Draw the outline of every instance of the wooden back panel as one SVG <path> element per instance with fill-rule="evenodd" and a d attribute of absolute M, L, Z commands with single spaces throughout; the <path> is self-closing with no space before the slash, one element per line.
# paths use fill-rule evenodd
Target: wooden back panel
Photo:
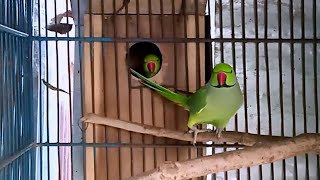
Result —
<path fill-rule="evenodd" d="M 143 86 L 131 76 L 129 76 L 125 60 L 128 49 L 133 43 L 117 42 L 95 42 L 91 44 L 85 41 L 83 74 L 84 86 L 84 114 L 92 112 L 109 117 L 172 129 L 187 130 L 188 112 L 170 102 Z M 194 158 L 202 154 L 195 148 L 184 148 L 160 147 L 154 148 L 132 147 L 97 147 L 95 151 L 93 147 L 87 147 L 85 156 L 86 178 L 91 180 L 102 179 L 124 179 L 154 168 L 165 161 L 174 161 Z M 140 15 L 137 22 L 137 15 L 121 15 L 104 17 L 100 15 L 85 15 L 85 36 L 90 37 L 90 25 L 92 25 L 91 32 L 94 37 L 147 38 L 169 38 L 180 37 L 196 38 L 197 31 L 195 23 L 199 22 L 198 36 L 204 39 L 204 16 L 198 16 L 196 21 L 196 16 L 192 15 L 185 16 L 179 15 L 174 16 L 170 15 Z M 163 54 L 163 65 L 161 71 L 151 79 L 163 85 L 177 88 L 181 90 L 194 91 L 201 85 L 205 83 L 204 43 L 197 44 L 193 42 L 187 43 L 155 43 Z M 133 133 L 104 126 L 90 124 L 87 129 L 85 139 L 87 143 L 97 142 L 102 143 L 163 144 L 189 143 L 187 142 L 179 142 L 175 140 L 155 137 Z"/>

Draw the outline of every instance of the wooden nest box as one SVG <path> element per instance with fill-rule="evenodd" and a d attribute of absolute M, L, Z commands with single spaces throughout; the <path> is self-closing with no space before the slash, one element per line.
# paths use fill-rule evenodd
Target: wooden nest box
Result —
<path fill-rule="evenodd" d="M 205 83 L 205 44 L 194 41 L 188 42 L 183 38 L 205 38 L 205 19 L 204 14 L 207 2 L 203 0 L 194 1 L 174 0 L 142 0 L 138 1 L 132 0 L 126 4 L 119 0 L 109 0 L 99 1 L 92 1 L 91 10 L 87 10 L 84 23 L 85 37 L 103 37 L 123 39 L 128 38 L 135 38 L 172 39 L 170 42 L 149 41 L 159 48 L 163 61 L 161 71 L 151 79 L 169 88 L 190 91 L 194 91 Z M 136 42 L 116 41 L 108 42 L 84 42 L 83 88 L 84 94 L 83 114 L 94 113 L 104 116 L 171 129 L 187 130 L 188 113 L 181 108 L 169 102 L 142 85 L 129 74 L 126 62 L 127 53 Z M 111 147 L 99 146 L 95 148 L 86 146 L 85 153 L 85 175 L 88 180 L 104 179 L 114 180 L 127 178 L 155 168 L 165 161 L 176 161 L 194 158 L 203 154 L 203 150 L 190 147 L 165 147 L 160 144 L 187 144 L 185 142 L 139 134 L 100 125 L 88 124 L 85 133 L 85 143 L 112 143 L 135 144 L 135 146 L 120 146 Z M 148 144 L 149 146 L 139 146 L 139 144 Z M 150 146 L 153 144 L 161 145 L 156 147 Z"/>

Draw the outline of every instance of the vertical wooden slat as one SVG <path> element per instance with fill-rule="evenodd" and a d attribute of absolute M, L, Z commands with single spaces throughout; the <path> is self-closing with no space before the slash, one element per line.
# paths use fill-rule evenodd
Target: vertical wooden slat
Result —
<path fill-rule="evenodd" d="M 117 113 L 117 105 L 118 101 L 116 99 L 116 90 L 115 81 L 109 80 L 115 77 L 115 72 L 111 69 L 112 65 L 113 67 L 115 66 L 114 62 L 109 64 L 109 61 L 107 66 L 106 69 L 108 69 L 106 73 L 108 78 L 106 87 L 107 87 L 106 91 L 107 107 L 107 117 L 109 117 L 118 118 Z M 108 179 L 118 179 L 119 177 L 119 162 L 119 148 L 108 148 L 107 151 L 108 157 L 107 162 L 108 160 Z M 117 143 L 118 141 L 118 129 L 110 127 L 107 127 L 106 131 L 107 141 L 109 143 Z"/>
<path fill-rule="evenodd" d="M 200 69 L 200 84 L 201 86 L 205 84 L 205 43 L 199 43 L 200 63 L 199 61 Z M 199 16 L 199 35 L 201 38 L 205 38 L 205 17 L 203 16 Z"/>
<path fill-rule="evenodd" d="M 144 123 L 142 122 L 143 116 L 142 112 L 143 98 L 142 89 L 132 89 L 131 91 L 132 103 L 131 101 L 132 111 L 132 117 L 131 121 L 139 123 Z M 134 147 L 136 148 L 132 148 L 132 175 L 134 176 L 139 174 L 143 172 L 144 160 L 144 152 L 143 148 L 138 148 Z M 139 24 L 138 23 L 137 16 L 130 16 L 130 22 L 132 23 L 130 27 L 130 34 L 131 34 L 136 37 L 141 36 L 145 36 L 149 34 L 148 31 L 148 24 L 143 22 L 144 21 L 140 19 Z M 131 133 L 131 135 L 132 143 L 137 144 L 142 144 L 143 142 L 143 135 L 136 133 Z"/>
<path fill-rule="evenodd" d="M 164 104 L 165 112 L 165 128 L 174 130 L 175 128 L 176 130 L 176 122 L 177 120 L 175 118 L 175 106 L 173 103 L 169 102 L 165 102 Z M 166 150 L 166 161 L 177 161 L 177 148 L 169 147 L 167 147 Z M 166 140 L 166 144 L 175 144 L 178 142 L 175 140 L 167 138 Z"/>
<path fill-rule="evenodd" d="M 143 98 L 143 107 L 144 111 L 143 112 L 144 120 L 144 124 L 151 125 L 153 125 L 152 114 L 152 95 L 151 90 L 144 88 L 143 90 L 142 88 Z M 144 171 L 147 171 L 155 168 L 155 164 L 154 163 L 155 161 L 154 148 L 145 148 L 144 155 L 144 165 L 145 163 Z M 144 138 L 144 143 L 147 144 L 153 144 L 153 136 L 147 135 L 145 135 Z"/>
<path fill-rule="evenodd" d="M 105 91 L 104 86 L 103 67 L 102 50 L 102 42 L 93 42 L 93 72 L 94 88 L 93 86 L 94 94 L 94 113 L 104 116 L 105 114 L 105 108 L 104 95 Z M 106 163 L 107 156 L 105 147 L 96 148 L 96 157 L 95 165 L 96 175 L 96 179 L 104 179 L 101 177 L 107 177 L 107 161 Z M 102 37 L 102 25 L 101 16 L 96 15 L 92 17 L 93 25 L 92 30 L 93 28 L 93 37 Z M 105 136 L 105 126 L 101 125 L 95 125 L 95 131 L 96 143 L 104 143 L 106 139 Z"/>
<path fill-rule="evenodd" d="M 205 52 L 205 43 L 200 43 L 199 47 L 200 59 L 200 86 L 206 85 L 204 84 L 206 83 L 205 80 L 206 69 L 205 66 L 206 64 L 205 59 L 206 61 Z M 203 16 L 199 16 L 199 34 L 201 38 L 205 38 L 205 17 Z M 201 156 L 207 155 L 206 154 L 206 148 L 203 148 L 201 152 Z M 206 176 L 202 177 L 199 179 L 205 179 Z M 206 126 L 205 127 L 206 129 Z"/>
<path fill-rule="evenodd" d="M 102 46 L 101 42 L 93 42 L 93 58 L 90 57 L 91 52 L 90 43 L 85 42 L 84 45 L 84 80 L 85 84 L 84 89 L 84 94 L 85 98 L 84 105 L 84 114 L 88 113 L 93 112 L 100 115 L 105 115 L 104 93 L 103 80 L 103 76 L 100 76 L 103 74 L 102 57 Z M 106 168 L 107 168 L 106 159 L 106 152 L 105 148 L 96 148 L 96 157 L 94 157 L 94 150 L 91 146 L 86 149 L 86 178 L 89 179 L 96 179 L 94 178 L 101 179 L 98 177 L 106 177 L 107 173 Z M 105 143 L 105 127 L 100 125 L 94 125 L 88 124 L 86 131 L 86 143 L 93 143 L 93 133 L 95 132 L 95 142 L 100 143 Z M 93 23 L 92 21 L 93 36 L 98 37 L 102 37 L 102 24 L 100 20 L 101 16 L 92 16 Z M 90 36 L 90 20 L 89 15 L 85 15 L 85 36 L 88 37 Z M 90 70 L 93 64 L 93 72 Z M 93 79 L 94 83 L 91 83 Z M 91 86 L 94 84 L 94 87 Z M 94 127 L 95 131 L 93 129 Z"/>
<path fill-rule="evenodd" d="M 206 61 L 205 52 L 205 43 L 199 43 L 200 63 L 199 62 L 200 70 L 200 86 L 201 86 L 205 85 L 206 81 L 205 83 L 206 68 L 205 66 L 206 64 L 205 59 Z M 199 36 L 203 38 L 205 37 L 205 17 L 203 16 L 199 16 Z M 203 148 L 200 153 L 202 155 L 200 156 L 206 155 L 206 148 Z M 205 125 L 201 126 L 204 128 L 207 128 L 207 126 Z M 201 177 L 200 179 L 205 179 L 205 177 Z"/>
<path fill-rule="evenodd" d="M 164 117 L 162 99 L 163 98 L 159 96 L 161 95 L 153 94 L 153 102 L 154 126 L 157 127 L 164 127 L 164 120 L 163 122 Z M 165 160 L 165 148 L 160 147 L 155 149 L 155 165 L 158 166 L 164 162 Z M 158 144 L 163 144 L 165 141 L 165 139 L 163 138 L 155 138 L 155 143 Z"/>
<path fill-rule="evenodd" d="M 179 67 L 179 73 L 176 73 L 177 77 L 176 87 L 180 90 L 188 91 L 187 84 L 187 71 L 186 60 L 185 43 L 178 43 L 176 44 L 177 54 L 177 64 Z M 187 126 L 188 116 L 188 112 L 182 108 L 178 108 L 176 109 L 177 117 L 177 130 L 181 130 L 186 132 L 188 130 Z M 177 25 L 176 30 L 177 30 L 176 34 L 179 38 L 183 38 L 184 36 L 184 21 L 185 16 L 179 16 L 175 18 L 177 19 L 175 24 Z M 186 160 L 189 156 L 188 152 L 189 152 L 188 148 L 179 148 L 178 151 L 178 161 Z M 190 142 L 188 142 L 178 142 L 181 144 L 186 144 Z"/>
<path fill-rule="evenodd" d="M 116 45 L 112 42 L 107 42 L 105 50 L 105 63 L 106 70 L 113 74 L 108 75 L 106 81 L 110 80 L 108 79 L 113 77 L 113 80 L 109 81 L 109 85 L 105 88 L 113 88 L 112 92 L 114 93 L 112 99 L 108 100 L 111 104 L 114 99 L 117 103 L 113 104 L 113 111 L 115 111 L 111 115 L 123 120 L 130 120 L 129 99 L 128 73 L 125 60 L 126 54 L 126 43 L 117 43 Z M 108 178 L 114 179 L 113 177 L 115 176 L 120 179 L 126 179 L 131 176 L 131 163 L 127 163 L 131 158 L 131 148 L 127 147 L 123 147 L 119 148 L 114 148 L 110 152 L 116 156 L 108 162 L 108 166 L 114 166 L 108 171 L 113 171 L 114 175 L 113 175 Z M 125 16 L 109 16 L 105 18 L 104 24 L 105 28 L 104 37 L 117 37 L 126 38 L 126 29 Z M 116 130 L 114 128 L 112 133 L 117 133 L 114 131 L 120 131 L 115 137 L 110 136 L 114 142 L 130 143 L 130 132 L 122 130 Z M 118 88 L 116 81 L 118 78 Z M 115 100 L 118 96 L 119 100 Z M 117 49 L 117 57 L 116 54 L 116 47 Z M 108 99 L 108 94 L 105 98 Z M 116 68 L 118 73 L 116 75 Z M 119 139 L 114 138 L 118 137 L 119 134 Z M 119 109 L 116 107 L 119 105 Z M 118 161 L 115 164 L 114 161 Z"/>
<path fill-rule="evenodd" d="M 188 78 L 189 76 L 188 83 L 189 89 L 191 92 L 195 92 L 197 89 L 197 79 L 198 81 L 197 74 L 198 74 L 197 69 L 196 67 L 199 66 L 199 62 L 197 62 L 196 51 L 196 43 L 192 42 L 187 44 L 188 65 Z M 196 37 L 195 16 L 188 16 L 187 21 L 187 37 L 190 38 L 196 38 Z M 190 157 L 191 159 L 197 157 L 197 149 L 195 148 L 190 148 Z M 195 179 L 197 178 L 192 178 Z"/>
<path fill-rule="evenodd" d="M 132 122 L 141 123 L 142 123 L 141 118 L 141 98 L 140 89 L 132 89 L 131 93 L 132 99 L 132 104 L 131 102 L 132 110 Z M 132 175 L 134 176 L 139 174 L 143 172 L 143 149 L 139 147 L 136 147 L 132 148 L 132 166 L 133 170 Z M 137 133 L 131 133 L 132 143 L 137 144 L 142 144 L 142 135 Z"/>
<path fill-rule="evenodd" d="M 83 89 L 84 93 L 83 110 L 83 114 L 93 113 L 92 103 L 93 99 L 92 95 L 91 72 L 91 68 L 90 53 L 90 43 L 86 42 L 84 42 L 84 56 L 83 77 L 84 84 Z M 93 147 L 86 147 L 85 150 L 85 171 L 86 179 L 94 180 L 94 152 Z M 85 139 L 86 143 L 93 143 L 93 125 L 89 123 L 86 124 Z M 88 15 L 84 15 L 84 36 L 89 38 L 90 34 L 90 20 Z"/>
<path fill-rule="evenodd" d="M 175 71 L 175 58 L 174 43 L 166 43 L 162 45 L 163 54 L 163 58 L 168 60 L 169 61 L 167 69 L 165 76 L 165 79 L 172 79 L 170 80 L 174 83 L 171 84 L 174 85 L 176 72 Z M 164 120 L 165 124 L 165 128 L 172 129 L 172 130 L 176 129 L 176 125 L 178 120 L 175 118 L 176 108 L 181 108 L 179 107 L 178 107 L 173 103 L 165 99 L 164 104 L 165 118 Z M 163 26 L 164 33 L 163 31 L 164 38 L 174 38 L 174 30 L 173 26 L 174 16 L 170 15 L 166 16 L 164 16 L 163 21 Z M 166 149 L 166 160 L 169 161 L 177 161 L 177 148 L 169 147 L 167 148 Z M 166 140 L 166 144 L 175 144 L 178 142 L 175 140 L 167 138 Z M 170 88 L 170 89 L 174 91 L 174 88 Z"/>
<path fill-rule="evenodd" d="M 188 54 L 188 58 L 189 82 L 189 87 L 190 91 L 194 92 L 195 91 L 201 86 L 204 85 L 204 79 L 205 71 L 204 67 L 205 63 L 204 50 L 204 45 L 202 46 L 201 47 L 199 43 L 199 49 L 197 49 L 197 43 L 189 43 L 187 47 Z M 188 38 L 204 38 L 205 36 L 204 16 L 202 16 L 192 15 L 188 16 L 187 25 L 187 34 Z M 190 158 L 196 158 L 198 155 L 198 153 L 202 154 L 202 149 L 199 153 L 198 151 L 200 151 L 194 148 L 193 147 L 190 151 Z M 199 33 L 199 37 L 197 37 L 197 30 Z M 197 20 L 195 19 L 198 19 L 198 25 L 196 25 Z M 197 53 L 199 53 L 199 57 L 197 57 Z M 199 70 L 202 72 L 197 72 Z M 197 86 L 198 83 L 200 86 Z M 197 178 L 192 178 L 195 179 L 199 179 Z M 200 82 L 196 82 L 200 80 Z M 196 67 L 198 66 L 199 68 Z M 199 78 L 197 77 L 200 76 Z"/>
<path fill-rule="evenodd" d="M 142 107 L 141 111 L 142 115 L 142 123 L 144 124 L 153 125 L 152 112 L 152 94 L 150 89 L 144 87 L 144 88 L 141 89 L 140 96 L 142 103 Z M 138 26 L 139 30 L 136 37 L 152 38 L 150 37 L 153 36 L 153 35 L 150 29 L 150 25 L 149 18 L 146 16 L 139 16 L 139 22 Z M 154 168 L 154 149 L 152 148 L 144 148 L 143 153 L 143 171 L 149 170 Z M 142 135 L 143 139 L 143 143 L 148 144 L 152 144 L 153 142 L 153 137 L 148 135 Z M 137 17 L 135 17 L 135 21 L 137 24 Z M 141 1 L 139 3 L 141 6 Z"/>
<path fill-rule="evenodd" d="M 161 96 L 153 92 L 152 93 L 152 100 L 153 110 L 152 108 L 154 126 L 159 127 L 163 127 L 165 126 L 164 117 L 165 119 L 164 112 L 164 108 L 163 103 L 164 101 Z M 160 16 L 152 16 L 152 22 L 147 23 L 147 24 L 151 23 L 152 28 L 151 33 L 153 38 L 161 38 L 162 32 L 161 24 L 161 21 Z M 166 149 L 164 148 L 155 148 L 154 155 L 154 162 L 156 167 L 158 166 L 165 161 L 166 155 Z M 164 79 L 161 79 L 162 75 L 164 74 L 165 68 L 168 63 L 166 58 L 162 57 L 163 61 L 162 63 L 162 67 L 161 71 L 152 79 L 156 79 L 160 77 L 161 80 L 164 81 Z M 161 51 L 163 57 L 165 54 L 163 48 L 166 45 L 163 43 L 155 43 Z M 154 138 L 154 143 L 159 144 L 164 144 L 165 142 L 165 138 Z M 142 16 L 140 17 L 145 17 L 145 21 L 148 22 L 148 16 Z"/>
<path fill-rule="evenodd" d="M 129 100 L 128 73 L 125 62 L 125 53 L 119 53 L 118 57 L 119 83 L 119 94 L 120 116 L 119 118 L 123 120 L 130 120 L 129 109 Z M 131 163 L 127 163 L 129 162 L 127 161 L 131 159 L 131 151 L 129 147 L 124 147 L 120 148 L 120 171 L 121 179 L 126 179 L 130 177 L 131 177 Z M 130 143 L 130 133 L 127 131 L 121 130 L 120 133 L 120 142 L 123 143 Z M 124 43 L 119 43 L 118 46 L 119 52 L 125 52 L 126 50 L 126 44 Z"/>
<path fill-rule="evenodd" d="M 120 77 L 116 70 L 117 64 L 118 59 L 116 59 L 120 53 L 118 49 L 118 43 L 110 42 L 106 43 L 106 48 L 104 53 L 105 57 L 104 61 L 105 75 L 105 92 L 106 112 L 106 116 L 113 118 L 118 118 L 118 110 L 119 112 L 118 105 L 118 97 L 117 77 Z M 107 160 L 108 166 L 108 179 L 113 179 L 115 180 L 120 179 L 120 155 L 119 148 L 108 148 L 107 151 L 108 156 Z M 119 130 L 115 128 L 111 127 L 107 127 L 106 129 L 107 143 L 119 143 Z M 114 35 L 116 27 L 112 26 L 106 26 L 105 28 L 110 35 Z"/>

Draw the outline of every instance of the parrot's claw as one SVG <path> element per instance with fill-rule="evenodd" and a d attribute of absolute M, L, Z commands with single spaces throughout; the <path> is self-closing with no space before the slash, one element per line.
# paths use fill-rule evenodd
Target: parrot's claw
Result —
<path fill-rule="evenodd" d="M 212 130 L 208 129 L 198 129 L 195 127 L 194 127 L 187 132 L 189 133 L 194 133 L 193 144 L 194 146 L 196 142 L 198 132 L 199 133 L 205 132 L 209 132 Z"/>
<path fill-rule="evenodd" d="M 219 139 L 221 136 L 221 134 L 223 130 L 223 128 L 216 128 L 216 133 Z"/>

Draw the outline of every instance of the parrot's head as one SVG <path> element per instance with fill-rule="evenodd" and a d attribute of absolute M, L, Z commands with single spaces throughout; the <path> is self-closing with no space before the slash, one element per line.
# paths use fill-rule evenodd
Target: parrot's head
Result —
<path fill-rule="evenodd" d="M 144 63 L 143 67 L 144 73 L 147 78 L 150 78 L 154 76 L 159 72 L 161 64 L 159 57 L 153 54 L 149 54 L 144 57 Z"/>
<path fill-rule="evenodd" d="M 229 64 L 223 63 L 219 63 L 213 68 L 213 72 L 211 76 L 210 81 L 211 85 L 218 88 L 226 88 L 234 86 L 237 82 L 236 75 L 233 69 Z"/>

